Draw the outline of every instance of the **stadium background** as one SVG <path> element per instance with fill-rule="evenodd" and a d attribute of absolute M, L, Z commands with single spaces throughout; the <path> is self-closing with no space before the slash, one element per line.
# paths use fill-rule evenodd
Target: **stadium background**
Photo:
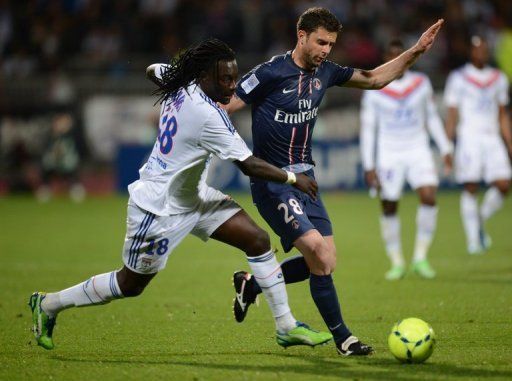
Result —
<path fill-rule="evenodd" d="M 137 175 L 137 170 L 154 141 L 157 125 L 158 106 L 154 107 L 153 86 L 145 77 L 145 68 L 153 62 L 165 62 L 182 48 L 212 35 L 229 43 L 237 53 L 241 74 L 272 56 L 293 48 L 295 39 L 295 25 L 298 15 L 309 6 L 322 5 L 332 9 L 344 26 L 330 58 L 344 65 L 371 69 L 380 63 L 382 47 L 392 38 L 399 37 L 409 46 L 414 43 L 424 29 L 441 16 L 447 21 L 434 48 L 415 65 L 414 69 L 426 72 L 433 81 L 440 110 L 444 111 L 440 101 L 447 72 L 465 62 L 467 42 L 470 35 L 479 34 L 488 38 L 493 51 L 493 62 L 512 77 L 512 4 L 508 1 L 463 0 L 459 1 L 418 0 L 404 1 L 391 0 L 299 1 L 295 0 L 213 1 L 187 0 L 32 0 L 20 2 L 0 0 L 0 193 L 35 192 L 43 182 L 44 158 L 55 136 L 51 130 L 64 120 L 73 127 L 68 133 L 80 158 L 75 173 L 89 194 L 110 193 L 116 189 L 122 191 Z M 358 147 L 358 110 L 361 90 L 335 88 L 328 92 L 316 126 L 314 156 L 317 163 L 317 175 L 322 189 L 363 188 Z M 247 182 L 230 163 L 215 163 L 211 184 L 221 188 L 246 189 Z M 233 118 L 235 125 L 250 144 L 250 112 L 246 110 Z M 58 192 L 60 182 L 50 176 L 49 186 Z M 451 178 L 443 178 L 443 185 L 451 185 Z"/>

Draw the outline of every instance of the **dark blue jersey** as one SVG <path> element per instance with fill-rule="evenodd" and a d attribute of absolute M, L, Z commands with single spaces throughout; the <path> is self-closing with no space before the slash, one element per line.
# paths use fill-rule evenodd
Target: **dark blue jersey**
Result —
<path fill-rule="evenodd" d="M 351 78 L 353 72 L 352 68 L 342 67 L 330 61 L 325 61 L 313 71 L 306 71 L 295 64 L 291 56 L 291 51 L 283 55 L 275 56 L 269 61 L 258 66 L 242 77 L 237 86 L 236 93 L 238 97 L 246 103 L 252 105 L 252 119 L 253 151 L 254 155 L 281 168 L 285 168 L 297 172 L 301 172 L 312 167 L 311 139 L 320 104 L 327 88 L 336 85 L 341 85 Z"/>

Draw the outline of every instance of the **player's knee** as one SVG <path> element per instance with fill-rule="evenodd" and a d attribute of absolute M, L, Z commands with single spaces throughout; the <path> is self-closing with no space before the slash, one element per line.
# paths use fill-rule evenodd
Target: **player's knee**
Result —
<path fill-rule="evenodd" d="M 321 260 L 316 263 L 314 267 L 315 268 L 310 271 L 316 275 L 329 275 L 333 273 L 336 267 L 336 260 L 334 259 L 333 261 L 325 260 Z"/>
<path fill-rule="evenodd" d="M 251 235 L 251 240 L 247 244 L 245 251 L 248 256 L 257 256 L 262 254 L 266 252 L 270 249 L 270 239 L 268 233 L 262 229 L 258 228 Z"/>
<path fill-rule="evenodd" d="M 335 271 L 337 264 L 337 260 L 335 255 L 334 255 L 329 258 L 328 266 L 327 270 L 330 272 L 327 274 L 326 275 L 333 273 Z"/>
<path fill-rule="evenodd" d="M 328 265 L 330 273 L 332 273 L 335 271 L 337 264 L 337 259 L 336 250 L 331 248 L 330 248 L 327 256 L 328 260 Z"/>
<path fill-rule="evenodd" d="M 126 297 L 134 297 L 140 295 L 144 290 L 151 278 L 146 279 L 142 279 L 136 276 L 125 268 L 124 268 L 117 273 L 117 279 L 119 287 L 123 296 Z"/>
<path fill-rule="evenodd" d="M 398 207 L 398 203 L 394 201 L 383 200 L 382 203 L 383 214 L 386 216 L 392 216 L 396 214 L 397 212 Z"/>
<path fill-rule="evenodd" d="M 432 207 L 436 205 L 436 199 L 434 194 L 428 194 L 430 195 L 425 195 L 421 197 L 421 204 L 426 206 L 430 206 Z"/>
<path fill-rule="evenodd" d="M 464 191 L 468 192 L 473 195 L 474 195 L 477 193 L 479 186 L 479 184 L 477 183 L 465 183 L 464 186 Z"/>
<path fill-rule="evenodd" d="M 336 266 L 336 257 L 335 252 L 332 252 L 327 245 L 323 242 L 319 242 L 312 245 L 310 249 L 314 259 L 314 269 L 311 271 L 317 275 L 329 275 L 335 270 Z"/>

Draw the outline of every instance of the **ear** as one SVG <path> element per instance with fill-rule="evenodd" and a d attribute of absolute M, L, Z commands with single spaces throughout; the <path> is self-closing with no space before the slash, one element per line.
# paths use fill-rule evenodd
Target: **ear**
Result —
<path fill-rule="evenodd" d="M 203 86 L 210 86 L 209 82 L 213 82 L 213 78 L 212 74 L 210 70 L 204 70 L 200 72 L 198 77 L 197 82 Z"/>
<path fill-rule="evenodd" d="M 306 31 L 302 30 L 298 30 L 297 33 L 297 39 L 299 44 L 302 45 L 305 43 L 306 43 L 307 38 L 307 34 Z"/>

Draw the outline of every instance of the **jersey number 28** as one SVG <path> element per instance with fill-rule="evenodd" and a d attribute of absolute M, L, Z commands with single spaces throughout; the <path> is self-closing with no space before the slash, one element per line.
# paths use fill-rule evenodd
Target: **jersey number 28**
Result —
<path fill-rule="evenodd" d="M 284 203 L 280 203 L 277 207 L 278 210 L 284 209 L 284 220 L 287 225 L 290 222 L 295 218 L 294 215 L 289 213 L 289 211 L 288 206 Z M 301 209 L 300 205 L 296 199 L 290 198 L 288 201 L 293 210 L 296 214 L 302 215 L 303 213 L 302 209 Z"/>

